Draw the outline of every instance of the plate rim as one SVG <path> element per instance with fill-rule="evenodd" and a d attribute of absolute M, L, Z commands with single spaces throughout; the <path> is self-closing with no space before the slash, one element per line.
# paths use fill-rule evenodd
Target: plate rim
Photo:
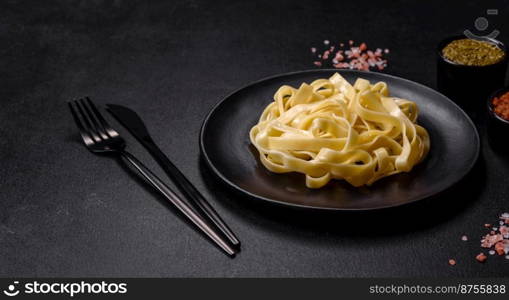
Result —
<path fill-rule="evenodd" d="M 431 193 L 427 193 L 403 203 L 392 204 L 381 206 L 366 208 L 342 208 L 334 207 L 312 206 L 303 204 L 291 203 L 257 195 L 238 186 L 232 182 L 227 178 L 215 167 L 205 149 L 204 140 L 205 129 L 211 117 L 218 108 L 225 102 L 240 91 L 265 81 L 271 80 L 280 77 L 316 72 L 363 73 L 357 70 L 341 70 L 328 68 L 326 69 L 310 69 L 277 74 L 265 77 L 258 80 L 252 81 L 244 85 L 225 96 L 213 106 L 207 114 L 201 125 L 199 135 L 199 140 L 200 152 L 204 159 L 207 165 L 213 172 L 218 177 L 231 188 L 250 197 L 285 207 L 299 208 L 308 210 L 325 211 L 372 211 L 400 207 L 439 195 L 448 189 L 454 186 L 466 176 L 472 170 L 479 158 L 480 152 L 480 138 L 477 128 L 472 120 L 462 108 L 448 97 L 438 91 L 418 82 L 414 81 L 390 74 L 370 71 L 369 73 L 375 73 L 383 77 L 399 80 L 420 86 L 420 87 L 440 95 L 447 101 L 459 110 L 466 119 L 473 130 L 475 143 L 475 152 L 474 157 L 464 172 L 448 185 L 441 188 L 437 191 Z"/>

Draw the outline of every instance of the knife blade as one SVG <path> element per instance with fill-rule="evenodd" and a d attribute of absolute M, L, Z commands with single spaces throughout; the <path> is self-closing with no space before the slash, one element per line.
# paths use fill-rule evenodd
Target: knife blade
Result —
<path fill-rule="evenodd" d="M 176 184 L 179 190 L 201 211 L 228 239 L 235 247 L 240 247 L 240 242 L 233 232 L 220 217 L 214 209 L 195 187 L 171 161 L 157 145 L 150 135 L 144 123 L 137 113 L 127 107 L 113 104 L 107 104 L 107 110 L 142 144 L 161 166 L 163 169 Z"/>

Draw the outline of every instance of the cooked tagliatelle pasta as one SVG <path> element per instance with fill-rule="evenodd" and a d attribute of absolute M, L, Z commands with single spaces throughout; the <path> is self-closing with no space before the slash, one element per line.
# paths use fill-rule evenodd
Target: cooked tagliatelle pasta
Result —
<path fill-rule="evenodd" d="M 429 135 L 425 129 L 417 124 L 418 108 L 414 102 L 389 96 L 388 86 L 384 81 L 373 84 L 359 77 L 353 86 L 337 73 L 328 79 L 319 79 L 309 84 L 304 83 L 297 89 L 286 85 L 279 88 L 274 96 L 274 100 L 265 108 L 258 122 L 250 131 L 250 140 L 259 152 L 261 161 L 268 170 L 278 173 L 297 172 L 305 174 L 307 188 L 319 188 L 325 185 L 332 179 L 343 179 L 355 186 L 370 185 L 378 179 L 401 172 L 408 172 L 427 155 L 430 147 Z"/>

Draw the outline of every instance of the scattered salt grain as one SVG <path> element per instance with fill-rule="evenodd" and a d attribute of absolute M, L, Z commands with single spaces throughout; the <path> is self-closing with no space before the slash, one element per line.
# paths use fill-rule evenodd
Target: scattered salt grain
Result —
<path fill-rule="evenodd" d="M 369 50 L 367 44 L 363 41 L 359 46 L 355 46 L 353 40 L 349 40 L 347 48 L 344 48 L 345 43 L 340 43 L 338 47 L 331 45 L 329 40 L 324 40 L 324 44 L 329 46 L 321 51 L 314 47 L 310 48 L 312 53 L 318 53 L 317 58 L 323 62 L 319 66 L 314 60 L 313 64 L 320 67 L 326 65 L 331 65 L 335 68 L 353 69 L 367 71 L 371 68 L 375 68 L 378 70 L 382 70 L 387 67 L 387 60 L 383 58 L 383 53 L 388 53 L 388 49 L 383 50 L 379 47 L 375 51 Z"/>
<path fill-rule="evenodd" d="M 506 254 L 505 251 L 504 243 L 502 242 L 497 242 L 495 245 L 495 250 L 499 255 L 503 255 Z"/>
<path fill-rule="evenodd" d="M 314 64 L 319 67 L 322 66 L 322 62 L 318 61 L 315 61 Z"/>
<path fill-rule="evenodd" d="M 484 253 L 481 252 L 481 253 L 476 256 L 476 260 L 480 261 L 478 262 L 482 262 L 486 261 L 487 257 Z"/>
<path fill-rule="evenodd" d="M 453 259 L 449 259 L 448 263 L 450 263 L 448 264 L 452 266 L 456 265 L 456 261 Z"/>
<path fill-rule="evenodd" d="M 462 241 L 468 241 L 468 237 L 465 235 L 464 234 L 461 238 Z"/>
<path fill-rule="evenodd" d="M 484 228 L 489 228 L 489 233 L 484 235 L 481 240 L 480 247 L 489 249 L 488 254 L 493 255 L 497 254 L 500 256 L 505 256 L 506 259 L 509 259 L 509 226 L 505 225 L 509 223 L 509 213 L 502 213 L 499 218 L 502 221 L 499 221 L 500 227 L 492 227 L 492 225 L 488 223 L 484 224 Z M 482 252 L 475 257 L 479 262 L 483 262 L 488 258 Z"/>
<path fill-rule="evenodd" d="M 486 248 L 490 248 L 500 241 L 503 240 L 503 236 L 499 234 L 492 234 L 490 231 L 490 234 L 485 235 L 480 246 Z"/>

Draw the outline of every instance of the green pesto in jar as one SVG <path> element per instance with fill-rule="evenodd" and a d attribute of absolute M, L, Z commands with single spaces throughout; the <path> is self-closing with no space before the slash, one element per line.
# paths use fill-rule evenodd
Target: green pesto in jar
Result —
<path fill-rule="evenodd" d="M 443 48 L 442 53 L 445 58 L 455 63 L 463 65 L 474 66 L 485 66 L 494 64 L 504 59 L 505 53 L 496 45 L 488 42 L 465 38 L 452 41 Z"/>

